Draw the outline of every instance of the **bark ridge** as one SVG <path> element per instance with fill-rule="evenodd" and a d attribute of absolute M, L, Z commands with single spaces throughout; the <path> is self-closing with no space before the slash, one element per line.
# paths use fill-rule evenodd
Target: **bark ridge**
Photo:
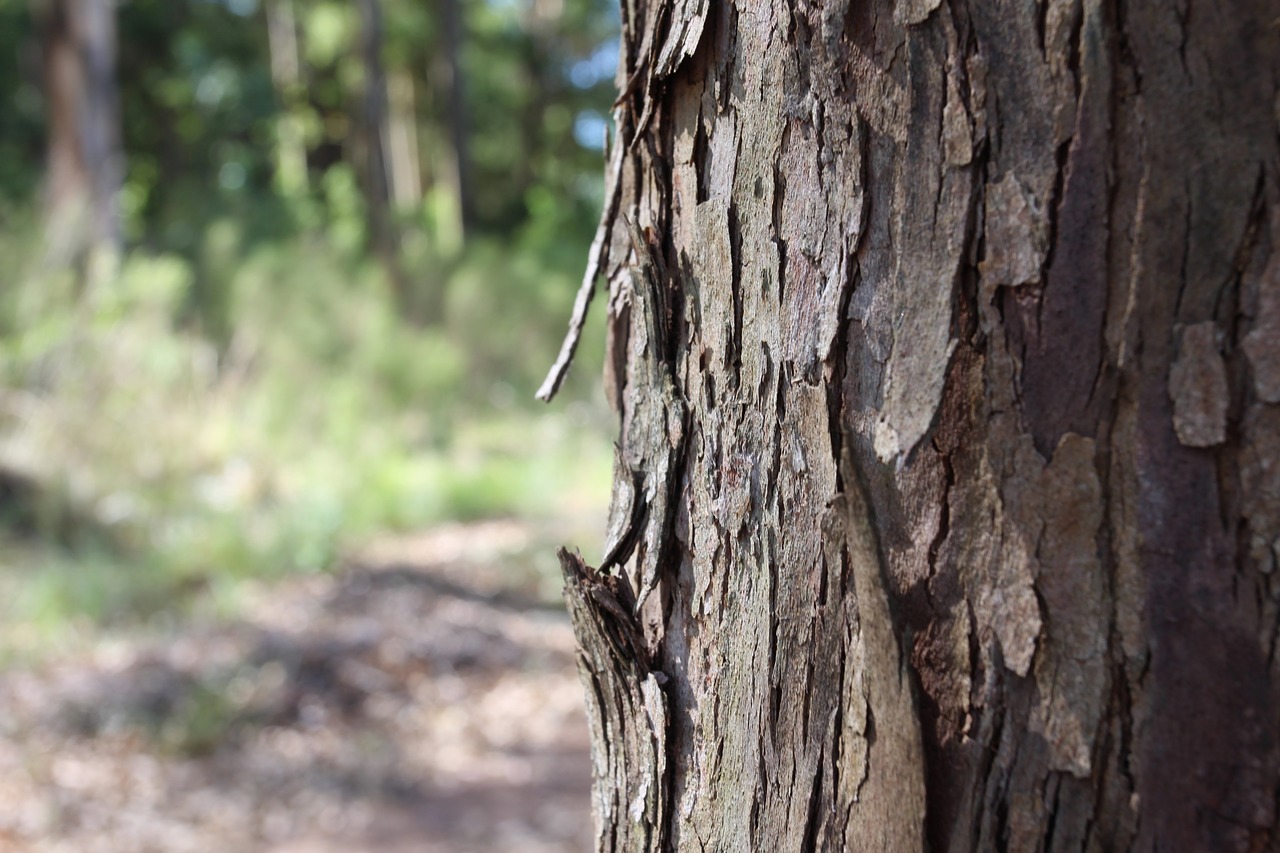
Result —
<path fill-rule="evenodd" d="M 598 723 L 600 850 L 1275 850 L 1280 848 L 1280 360 L 1280 147 L 1277 130 L 1280 35 L 1267 0 L 1042 0 L 766 3 L 625 1 L 609 194 L 572 327 L 580 328 L 597 278 L 608 283 L 606 387 L 622 427 L 603 583 L 641 594 L 614 596 L 632 639 L 604 649 L 598 617 L 575 616 Z M 575 613 L 591 598 L 577 568 L 567 592 Z"/>

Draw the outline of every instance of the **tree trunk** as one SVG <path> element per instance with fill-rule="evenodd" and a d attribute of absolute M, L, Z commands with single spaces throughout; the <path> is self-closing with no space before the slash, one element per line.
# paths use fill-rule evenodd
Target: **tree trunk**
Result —
<path fill-rule="evenodd" d="M 95 247 L 117 248 L 122 238 L 117 199 L 123 178 L 123 165 L 116 72 L 115 0 L 40 0 L 35 6 L 43 38 L 43 76 L 48 132 L 45 221 L 52 256 L 62 261 L 80 262 Z"/>
<path fill-rule="evenodd" d="M 370 244 L 373 251 L 396 282 L 398 290 L 403 294 L 399 263 L 399 234 L 391 203 L 391 177 L 389 173 L 389 114 L 386 76 L 382 56 L 384 40 L 381 0 L 359 0 L 358 6 L 361 19 L 360 53 L 363 67 L 363 92 L 360 115 L 359 174 L 363 188 L 367 211 Z"/>
<path fill-rule="evenodd" d="M 305 87 L 303 83 L 297 24 L 292 0 L 268 0 L 265 10 L 267 24 L 272 78 L 280 106 L 276 121 L 276 185 L 282 194 L 289 197 L 304 196 L 308 189 L 307 154 L 303 119 L 300 113 L 300 106 L 305 96 Z"/>
<path fill-rule="evenodd" d="M 408 70 L 398 69 L 388 76 L 389 124 L 389 168 L 392 201 L 398 211 L 415 211 L 422 202 L 422 185 L 417 128 L 418 124 L 415 87 L 412 74 Z"/>
<path fill-rule="evenodd" d="M 600 851 L 1279 850 L 1280 707 L 1277 621 L 1280 593 L 1280 196 L 1277 118 L 1280 33 L 1269 1 L 921 0 L 735 5 L 710 0 L 626 1 L 609 202 L 564 351 L 541 393 L 552 395 L 573 351 L 598 271 L 609 280 L 607 382 L 622 430 L 606 551 L 599 570 L 562 555 L 593 727 Z"/>
<path fill-rule="evenodd" d="M 443 35 L 437 46 L 437 57 L 434 65 L 438 93 L 444 103 L 448 136 L 447 145 L 436 159 L 440 177 L 450 193 L 452 221 L 447 227 L 455 252 L 464 243 L 473 224 L 474 216 L 470 176 L 470 149 L 466 100 L 466 84 L 461 54 L 466 37 L 465 21 L 459 0 L 438 0 L 436 10 L 443 23 Z"/>

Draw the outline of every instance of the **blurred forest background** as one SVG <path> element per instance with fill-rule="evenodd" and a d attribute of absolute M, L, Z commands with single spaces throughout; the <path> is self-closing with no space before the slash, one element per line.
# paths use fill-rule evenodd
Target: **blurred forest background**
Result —
<path fill-rule="evenodd" d="M 355 548 L 391 531 L 413 531 L 448 521 L 519 517 L 550 526 L 585 516 L 592 531 L 608 495 L 609 419 L 597 390 L 599 331 L 554 407 L 540 407 L 531 396 L 557 349 L 601 204 L 603 147 L 616 61 L 617 8 L 598 0 L 0 0 L 0 661 L 19 662 L 80 648 L 113 630 L 170 630 L 193 617 L 235 615 L 245 582 L 333 569 Z M 549 548 L 532 569 L 555 575 Z"/>

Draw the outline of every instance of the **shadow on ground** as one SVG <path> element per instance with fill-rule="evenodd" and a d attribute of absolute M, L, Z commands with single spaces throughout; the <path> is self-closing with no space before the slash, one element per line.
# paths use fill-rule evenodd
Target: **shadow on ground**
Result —
<path fill-rule="evenodd" d="M 590 759 L 570 629 L 543 570 L 529 564 L 552 549 L 515 523 L 448 528 L 371 548 L 341 574 L 289 580 L 257 590 L 234 623 L 210 625 L 174 638 L 116 644 L 91 658 L 0 675 L 0 850 L 321 853 L 375 851 L 584 851 L 590 848 Z"/>

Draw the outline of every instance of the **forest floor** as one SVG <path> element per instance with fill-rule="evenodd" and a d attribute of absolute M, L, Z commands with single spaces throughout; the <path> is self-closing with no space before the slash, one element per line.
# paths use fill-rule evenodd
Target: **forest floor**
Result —
<path fill-rule="evenodd" d="M 192 853 L 364 853 L 588 850 L 591 842 L 590 759 L 572 638 L 554 574 L 554 544 L 570 539 L 517 521 L 451 526 L 371 545 L 334 574 L 297 576 L 258 585 L 232 618 L 101 643 L 89 654 L 0 672 L 0 852 Z"/>

